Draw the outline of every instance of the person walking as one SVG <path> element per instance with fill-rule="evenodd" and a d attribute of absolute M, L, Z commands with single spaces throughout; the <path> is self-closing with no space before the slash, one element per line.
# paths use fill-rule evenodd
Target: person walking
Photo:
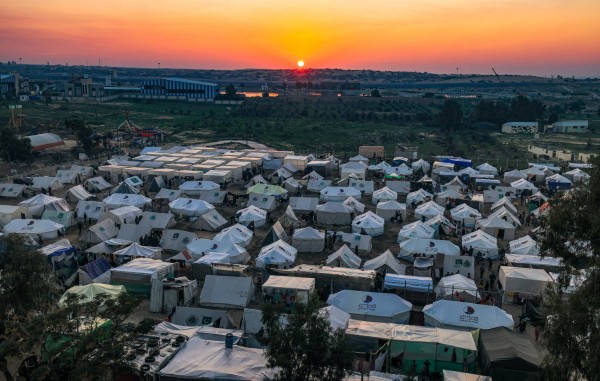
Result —
<path fill-rule="evenodd" d="M 490 286 L 490 290 L 494 291 L 494 287 L 496 279 L 497 279 L 495 273 L 492 271 L 489 276 Z"/>
<path fill-rule="evenodd" d="M 79 221 L 77 222 L 79 233 L 80 237 L 82 233 L 82 225 L 81 221 Z"/>

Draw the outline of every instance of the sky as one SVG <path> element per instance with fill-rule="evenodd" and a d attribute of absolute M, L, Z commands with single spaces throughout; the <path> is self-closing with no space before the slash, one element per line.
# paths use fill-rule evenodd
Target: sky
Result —
<path fill-rule="evenodd" d="M 98 64 L 109 66 L 166 67 L 201 69 L 295 68 L 298 60 L 303 60 L 309 68 L 363 69 L 444 73 L 467 73 L 490 74 L 492 66 L 500 74 L 528 74 L 544 76 L 600 76 L 600 0 L 344 0 L 73 0 L 7 0 L 2 4 L 0 30 L 0 60 L 73 65 Z"/>

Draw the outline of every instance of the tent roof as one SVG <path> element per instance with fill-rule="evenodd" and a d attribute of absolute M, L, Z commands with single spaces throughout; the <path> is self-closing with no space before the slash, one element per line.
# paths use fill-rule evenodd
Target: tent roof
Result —
<path fill-rule="evenodd" d="M 541 269 L 536 269 L 515 267 L 505 266 L 501 266 L 501 271 L 505 273 L 506 278 L 513 278 L 529 280 L 535 280 L 540 281 L 553 282 L 552 278 L 545 270 Z"/>
<path fill-rule="evenodd" d="M 399 194 L 386 186 L 382 188 L 373 192 L 373 197 L 376 198 L 388 197 L 391 198 L 397 198 L 398 195 Z"/>
<path fill-rule="evenodd" d="M 362 203 L 354 198 L 355 197 L 350 196 L 343 201 L 343 204 L 351 207 L 358 213 L 363 213 L 365 208 L 365 204 Z"/>
<path fill-rule="evenodd" d="M 308 227 L 304 228 L 296 229 L 293 234 L 293 239 L 310 240 L 322 240 L 325 238 L 325 234 L 322 232 L 311 227 Z"/>
<path fill-rule="evenodd" d="M 410 237 L 419 238 L 433 238 L 435 231 L 432 227 L 418 220 L 412 223 L 403 226 L 399 232 L 398 236 L 401 237 L 412 238 Z"/>
<path fill-rule="evenodd" d="M 411 192 L 407 195 L 407 203 L 410 201 L 421 201 L 428 197 L 430 198 L 434 197 L 432 196 L 434 195 L 422 189 L 418 189 L 417 191 Z"/>
<path fill-rule="evenodd" d="M 393 200 L 388 200 L 386 201 L 382 201 L 378 202 L 376 208 L 382 210 L 406 210 L 406 205 L 397 201 Z"/>
<path fill-rule="evenodd" d="M 412 308 L 412 304 L 396 294 L 350 290 L 343 290 L 333 294 L 330 294 L 327 300 L 327 304 L 337 307 L 350 314 L 390 317 L 409 312 Z"/>
<path fill-rule="evenodd" d="M 364 263 L 363 269 L 368 270 L 377 270 L 385 266 L 392 270 L 392 272 L 401 275 L 405 273 L 406 267 L 405 265 L 399 263 L 389 249 L 385 251 L 385 252 L 378 256 Z"/>
<path fill-rule="evenodd" d="M 462 327 L 466 327 L 482 329 L 490 329 L 500 327 L 505 327 L 511 329 L 514 327 L 513 317 L 500 308 L 493 306 L 455 301 L 445 300 L 438 300 L 432 304 L 426 305 L 423 309 L 424 314 L 442 324 Z"/>
<path fill-rule="evenodd" d="M 415 210 L 415 214 L 419 214 L 428 216 L 429 215 L 443 214 L 444 212 L 444 208 L 438 204 L 433 201 L 432 201 L 427 202 L 427 203 L 419 205 Z"/>
<path fill-rule="evenodd" d="M 480 218 L 482 217 L 480 212 L 466 204 L 463 203 L 450 210 L 450 213 L 454 219 L 469 218 L 467 217 L 476 218 Z"/>
<path fill-rule="evenodd" d="M 279 276 L 275 275 L 271 275 L 267 281 L 263 284 L 262 288 L 280 288 L 301 290 L 310 291 L 314 290 L 315 286 L 315 278 L 297 277 Z"/>
<path fill-rule="evenodd" d="M 200 297 L 200 305 L 218 307 L 242 308 L 247 306 L 252 295 L 251 291 L 253 286 L 252 278 L 248 277 L 218 276 L 220 275 L 207 275 L 204 282 Z"/>
<path fill-rule="evenodd" d="M 124 256 L 139 257 L 154 258 L 158 258 L 162 250 L 160 247 L 143 246 L 137 243 L 138 242 L 133 242 L 131 245 L 123 249 L 114 252 L 113 255 Z"/>
<path fill-rule="evenodd" d="M 106 295 L 111 298 L 117 298 L 121 294 L 126 292 L 125 286 L 121 285 L 113 285 L 98 283 L 92 283 L 87 285 L 81 286 L 74 286 L 67 290 L 59 300 L 59 305 L 64 305 L 69 295 L 77 295 L 83 297 L 81 303 L 89 302 L 94 300 L 97 295 Z"/>
<path fill-rule="evenodd" d="M 362 259 L 355 254 L 345 243 L 338 250 L 328 256 L 325 263 L 329 265 L 338 258 L 339 258 L 351 268 L 359 268 L 362 261 Z"/>
<path fill-rule="evenodd" d="M 494 210 L 502 206 L 504 206 L 511 211 L 516 214 L 517 213 L 517 209 L 516 208 L 512 203 L 511 199 L 505 196 L 491 205 L 491 210 Z"/>
<path fill-rule="evenodd" d="M 508 263 L 516 264 L 544 266 L 559 267 L 563 265 L 563 262 L 561 258 L 549 257 L 540 257 L 536 255 L 516 254 L 506 254 L 505 257 Z"/>
<path fill-rule="evenodd" d="M 189 191 L 207 191 L 218 190 L 220 189 L 220 185 L 214 182 L 210 181 L 187 181 L 179 186 L 179 190 L 184 191 L 182 192 Z"/>
<path fill-rule="evenodd" d="M 524 236 L 524 237 L 510 241 L 509 244 L 509 252 L 513 254 L 527 254 L 533 251 L 538 251 L 533 254 L 537 255 L 539 252 L 539 246 L 537 242 L 532 238 L 528 235 Z"/>
<path fill-rule="evenodd" d="M 488 218 L 479 220 L 478 225 L 482 227 L 496 228 L 505 229 L 514 229 L 513 225 L 501 218 L 495 215 L 490 215 Z"/>
<path fill-rule="evenodd" d="M 480 335 L 482 345 L 491 363 L 497 362 L 506 363 L 503 368 L 512 369 L 512 366 L 523 367 L 517 363 L 523 361 L 527 363 L 529 369 L 533 369 L 538 367 L 542 364 L 542 359 L 537 349 L 531 341 L 526 337 L 504 328 L 496 328 L 494 329 L 481 331 Z"/>
<path fill-rule="evenodd" d="M 334 213 L 345 213 L 349 214 L 353 212 L 353 208 L 344 204 L 343 202 L 335 201 L 327 201 L 326 203 L 319 205 L 316 206 L 316 210 L 321 212 Z"/>
<path fill-rule="evenodd" d="M 246 193 L 249 194 L 255 193 L 258 194 L 276 196 L 282 196 L 288 193 L 286 189 L 276 185 L 264 184 L 256 184 L 248 188 Z"/>
<path fill-rule="evenodd" d="M 497 239 L 494 237 L 486 233 L 481 230 L 476 230 L 476 231 L 462 236 L 462 246 L 472 246 L 476 248 L 487 248 L 496 249 L 498 248 Z"/>

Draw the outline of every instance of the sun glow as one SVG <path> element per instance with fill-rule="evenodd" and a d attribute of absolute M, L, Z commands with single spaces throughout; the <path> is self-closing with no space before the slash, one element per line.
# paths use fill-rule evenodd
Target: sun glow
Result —
<path fill-rule="evenodd" d="M 297 63 L 297 65 L 299 68 L 303 68 L 305 64 L 303 60 L 299 60 Z"/>

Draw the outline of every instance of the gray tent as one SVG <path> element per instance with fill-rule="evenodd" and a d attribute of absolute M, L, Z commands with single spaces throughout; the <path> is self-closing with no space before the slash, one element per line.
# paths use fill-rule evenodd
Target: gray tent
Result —
<path fill-rule="evenodd" d="M 284 229 L 278 220 L 271 228 L 261 243 L 261 248 L 279 240 L 286 242 L 288 241 L 288 237 Z"/>

